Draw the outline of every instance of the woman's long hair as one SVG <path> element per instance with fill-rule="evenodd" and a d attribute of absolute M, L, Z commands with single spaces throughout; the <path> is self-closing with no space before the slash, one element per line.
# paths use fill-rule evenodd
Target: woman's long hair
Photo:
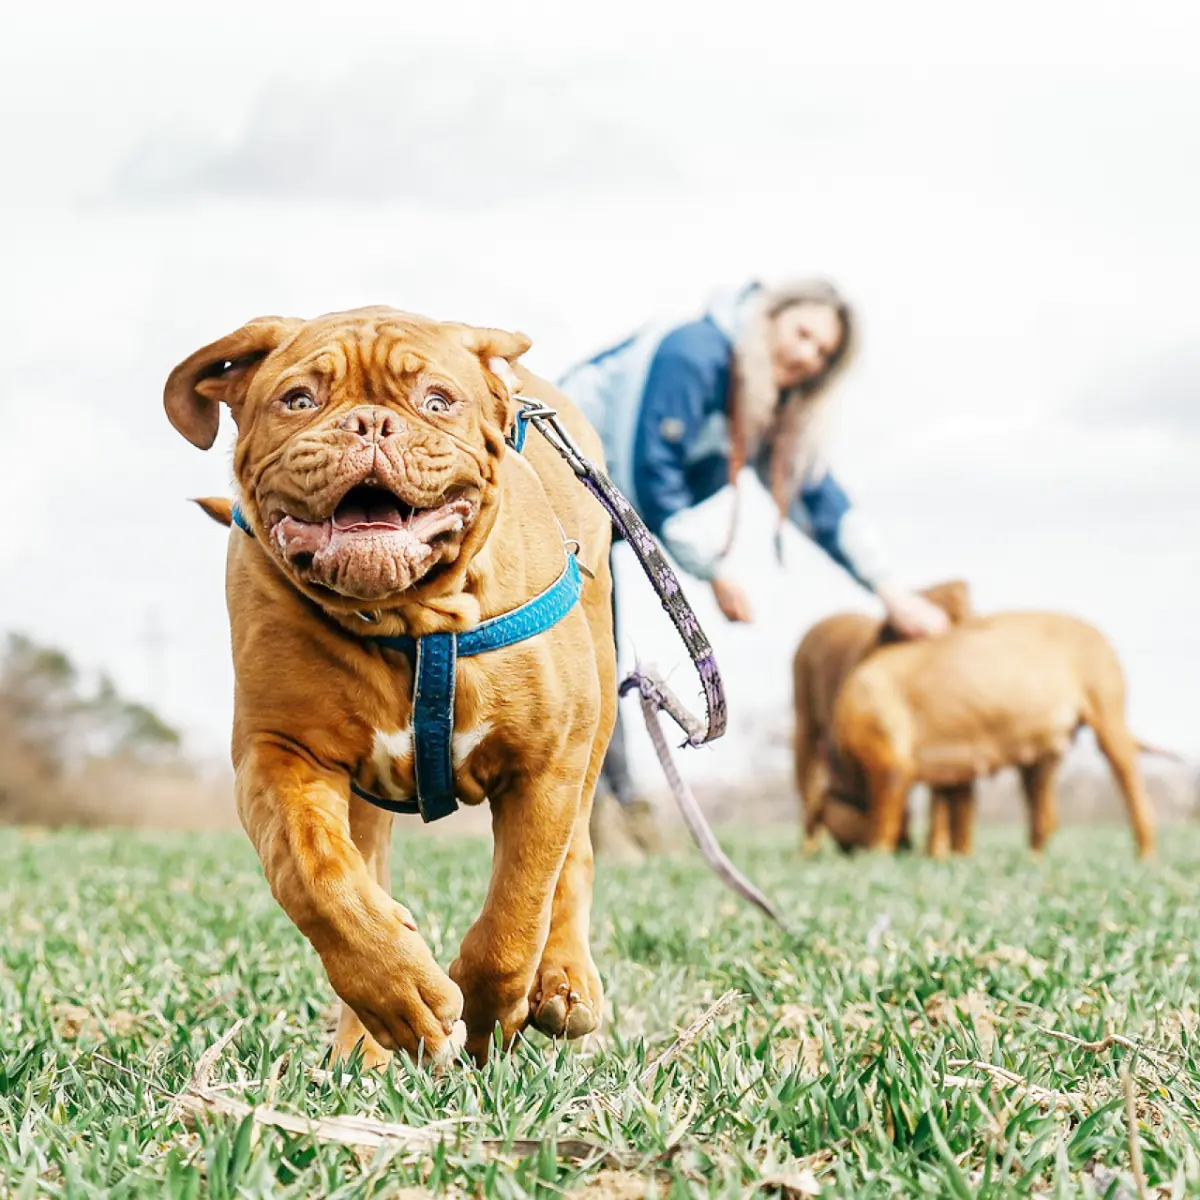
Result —
<path fill-rule="evenodd" d="M 735 347 L 730 397 L 731 449 L 729 479 L 735 490 L 734 508 L 725 553 L 733 546 L 738 514 L 737 481 L 742 469 L 752 457 L 769 454 L 768 479 L 782 527 L 796 483 L 805 477 L 821 455 L 820 432 L 832 385 L 853 356 L 856 324 L 847 302 L 831 283 L 823 279 L 801 279 L 764 290 Z M 802 304 L 818 304 L 832 308 L 839 318 L 843 335 L 822 370 L 814 378 L 781 393 L 775 385 L 769 339 L 770 323 L 783 311 Z"/>

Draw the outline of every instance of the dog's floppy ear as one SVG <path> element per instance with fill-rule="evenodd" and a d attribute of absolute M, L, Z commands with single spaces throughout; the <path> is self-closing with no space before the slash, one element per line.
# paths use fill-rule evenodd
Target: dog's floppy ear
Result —
<path fill-rule="evenodd" d="M 961 624 L 974 615 L 973 603 L 968 582 L 956 579 L 933 585 L 922 590 L 920 594 L 943 610 L 951 624 Z"/>
<path fill-rule="evenodd" d="M 465 326 L 462 333 L 463 345 L 478 356 L 486 366 L 493 358 L 498 358 L 511 365 L 532 346 L 531 339 L 522 333 L 490 328 Z"/>
<path fill-rule="evenodd" d="M 511 365 L 530 348 L 532 341 L 525 334 L 492 328 L 463 327 L 463 346 L 479 357 L 484 367 L 499 378 L 512 395 L 520 389 L 519 380 Z"/>
<path fill-rule="evenodd" d="M 512 364 L 531 347 L 532 341 L 525 334 L 498 329 L 464 326 L 462 336 L 464 346 L 479 357 L 484 368 L 500 381 L 506 394 L 498 398 L 497 422 L 507 437 L 516 418 L 513 398 L 520 390 L 520 381 Z"/>
<path fill-rule="evenodd" d="M 272 316 L 254 319 L 232 333 L 196 351 L 171 371 L 164 389 L 164 406 L 170 422 L 184 437 L 201 449 L 209 449 L 215 441 L 219 426 L 219 403 L 234 407 L 241 401 L 259 364 L 296 329 L 301 322 Z"/>

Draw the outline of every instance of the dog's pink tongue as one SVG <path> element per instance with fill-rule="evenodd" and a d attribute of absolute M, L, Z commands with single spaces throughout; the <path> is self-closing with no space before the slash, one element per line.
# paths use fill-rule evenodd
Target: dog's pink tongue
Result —
<path fill-rule="evenodd" d="M 352 493 L 339 504 L 335 514 L 335 525 L 340 528 L 351 528 L 356 526 L 375 525 L 398 527 L 403 524 L 403 517 L 398 504 L 394 498 L 382 492 L 366 493 Z"/>

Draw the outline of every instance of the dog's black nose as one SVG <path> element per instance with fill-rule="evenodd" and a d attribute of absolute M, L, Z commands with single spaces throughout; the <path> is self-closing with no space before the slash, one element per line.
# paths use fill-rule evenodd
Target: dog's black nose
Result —
<path fill-rule="evenodd" d="M 399 432 L 401 425 L 399 415 L 389 408 L 372 405 L 363 405 L 355 408 L 345 415 L 341 422 L 341 428 L 371 442 L 380 442 Z"/>

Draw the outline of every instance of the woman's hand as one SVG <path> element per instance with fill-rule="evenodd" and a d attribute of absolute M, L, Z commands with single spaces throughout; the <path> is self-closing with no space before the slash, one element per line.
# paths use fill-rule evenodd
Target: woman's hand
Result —
<path fill-rule="evenodd" d="M 727 577 L 717 576 L 710 582 L 715 600 L 724 616 L 732 622 L 749 623 L 754 621 L 753 611 L 747 594 L 737 582 Z"/>
<path fill-rule="evenodd" d="M 918 594 L 896 586 L 882 586 L 875 591 L 886 608 L 889 621 L 901 635 L 907 638 L 915 638 L 940 635 L 949 628 L 950 622 L 943 610 Z"/>

